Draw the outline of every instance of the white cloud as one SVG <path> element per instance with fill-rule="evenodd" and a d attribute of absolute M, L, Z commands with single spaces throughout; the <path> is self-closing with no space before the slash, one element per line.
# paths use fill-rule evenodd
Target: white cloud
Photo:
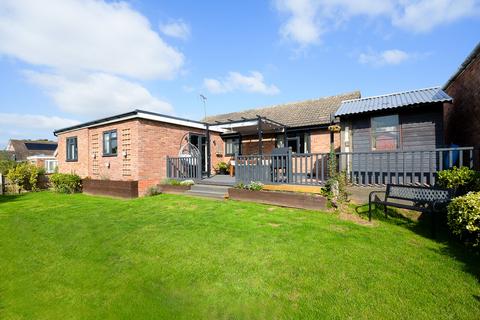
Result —
<path fill-rule="evenodd" d="M 152 29 L 147 19 L 124 2 L 110 2 L 90 0 L 51 0 L 47 1 L 29 0 L 1 0 L 0 5 L 0 54 L 11 56 L 31 64 L 51 67 L 57 69 L 77 69 L 117 74 L 144 79 L 156 78 L 167 79 L 174 77 L 183 65 L 184 59 L 182 54 L 164 42 Z"/>
<path fill-rule="evenodd" d="M 302 46 L 319 42 L 322 31 L 322 27 L 319 20 L 316 15 L 316 12 L 318 8 L 318 2 L 309 0 L 280 0 L 275 2 L 279 11 L 290 14 L 289 18 L 281 28 L 280 33 L 284 38 L 298 42 Z"/>
<path fill-rule="evenodd" d="M 109 115 L 130 111 L 136 108 L 165 113 L 170 113 L 173 107 L 168 103 L 153 97 L 149 91 L 140 85 L 112 75 L 101 73 L 96 73 L 68 76 L 53 74 L 28 71 L 25 73 L 29 81 L 45 89 L 62 111 L 78 115 L 98 116 Z"/>
<path fill-rule="evenodd" d="M 0 125 L 4 128 L 9 127 L 19 129 L 21 128 L 29 130 L 52 130 L 75 125 L 80 123 L 75 120 L 63 118 L 55 116 L 34 115 L 30 114 L 2 113 L 0 113 Z"/>
<path fill-rule="evenodd" d="M 479 13 L 479 0 L 357 0 L 274 0 L 275 8 L 287 18 L 280 28 L 280 33 L 283 38 L 294 42 L 303 47 L 320 43 L 324 34 L 335 28 L 341 23 L 347 21 L 354 16 L 377 17 L 382 17 L 387 19 L 395 26 L 416 32 L 427 32 L 438 26 L 458 20 Z"/>
<path fill-rule="evenodd" d="M 181 39 L 186 40 L 190 37 L 190 33 L 191 34 L 189 25 L 187 24 L 182 20 L 176 20 L 168 23 L 162 24 L 160 24 L 159 28 L 162 33 L 168 36 Z"/>
<path fill-rule="evenodd" d="M 212 93 L 224 93 L 238 91 L 253 93 L 259 93 L 269 95 L 273 95 L 277 94 L 281 91 L 273 84 L 269 85 L 265 84 L 263 75 L 257 71 L 253 71 L 248 75 L 243 75 L 237 72 L 229 72 L 226 78 L 220 80 L 211 78 L 204 78 L 204 86 Z"/>
<path fill-rule="evenodd" d="M 393 24 L 403 28 L 417 32 L 428 32 L 439 25 L 452 22 L 465 17 L 473 15 L 477 12 L 478 13 L 477 1 L 473 0 L 423 0 L 419 1 L 408 1 L 401 12 L 393 17 Z"/>
<path fill-rule="evenodd" d="M 387 50 L 380 52 L 373 52 L 373 51 L 366 53 L 361 53 L 358 59 L 360 63 L 364 64 L 368 64 L 376 66 L 391 65 L 396 65 L 406 61 L 412 57 L 411 55 L 404 51 L 396 49 L 390 49 L 392 50 Z"/>

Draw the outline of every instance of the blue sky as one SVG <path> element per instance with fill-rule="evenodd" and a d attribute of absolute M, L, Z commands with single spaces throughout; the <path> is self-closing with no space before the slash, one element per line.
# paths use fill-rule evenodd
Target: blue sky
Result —
<path fill-rule="evenodd" d="M 441 85 L 452 75 L 479 40 L 480 20 L 480 2 L 473 0 L 342 0 L 206 1 L 157 1 L 135 0 L 124 2 L 82 0 L 54 0 L 42 3 L 34 0 L 1 0 L 0 8 L 0 147 L 4 147 L 9 138 L 53 138 L 53 129 L 138 108 L 195 119 L 203 117 L 203 107 L 198 94 L 207 95 L 207 114 L 215 114 L 360 90 L 363 96 Z"/>

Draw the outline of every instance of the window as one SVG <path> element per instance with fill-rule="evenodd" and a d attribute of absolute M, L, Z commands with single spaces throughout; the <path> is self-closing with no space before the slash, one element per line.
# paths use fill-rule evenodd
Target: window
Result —
<path fill-rule="evenodd" d="M 395 150 L 399 148 L 399 115 L 390 115 L 388 116 L 372 117 L 371 121 L 372 135 L 372 150 Z"/>
<path fill-rule="evenodd" d="M 310 134 L 307 132 L 297 132 L 295 133 L 287 133 L 287 147 L 291 148 L 293 153 L 310 153 Z M 276 148 L 280 148 L 284 147 L 284 135 L 277 135 L 276 142 Z"/>
<path fill-rule="evenodd" d="M 45 172 L 48 174 L 53 173 L 55 172 L 58 165 L 58 164 L 57 160 L 45 160 Z"/>
<path fill-rule="evenodd" d="M 116 156 L 117 154 L 117 133 L 116 129 L 111 131 L 107 131 L 103 133 L 103 156 Z"/>
<path fill-rule="evenodd" d="M 66 161 L 77 161 L 78 159 L 78 152 L 77 141 L 77 137 L 70 137 L 66 139 Z"/>
<path fill-rule="evenodd" d="M 236 154 L 240 154 L 240 139 L 238 138 L 229 138 L 225 140 L 225 155 L 227 156 L 231 156 Z"/>

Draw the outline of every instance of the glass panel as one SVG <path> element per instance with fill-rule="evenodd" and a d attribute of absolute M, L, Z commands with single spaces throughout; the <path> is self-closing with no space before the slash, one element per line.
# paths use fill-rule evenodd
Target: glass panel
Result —
<path fill-rule="evenodd" d="M 398 127 L 399 123 L 399 119 L 398 115 L 389 115 L 391 116 L 372 117 L 372 146 L 373 150 L 393 150 L 398 149 L 399 145 L 399 131 Z"/>
<path fill-rule="evenodd" d="M 109 154 L 110 152 L 110 137 L 109 133 L 104 133 L 104 146 L 103 151 L 104 149 L 104 154 Z"/>
<path fill-rule="evenodd" d="M 112 132 L 111 135 L 111 148 L 110 153 L 113 154 L 117 154 L 117 136 L 116 138 L 117 133 L 116 132 Z"/>

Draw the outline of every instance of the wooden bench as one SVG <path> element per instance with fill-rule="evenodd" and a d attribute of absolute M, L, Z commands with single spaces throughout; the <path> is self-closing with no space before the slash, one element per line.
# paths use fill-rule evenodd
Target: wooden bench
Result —
<path fill-rule="evenodd" d="M 434 187 L 410 186 L 388 184 L 385 191 L 374 191 L 369 194 L 369 221 L 371 221 L 372 204 L 379 204 L 384 206 L 384 213 L 387 218 L 387 206 L 412 210 L 420 212 L 427 212 L 431 214 L 432 230 L 432 234 L 435 235 L 435 213 L 445 208 L 446 206 L 454 196 L 454 191 L 450 189 L 446 189 Z M 400 200 L 413 202 L 413 204 L 409 204 L 394 202 L 390 201 L 393 200 Z M 385 195 L 383 199 L 379 197 L 379 193 Z"/>

